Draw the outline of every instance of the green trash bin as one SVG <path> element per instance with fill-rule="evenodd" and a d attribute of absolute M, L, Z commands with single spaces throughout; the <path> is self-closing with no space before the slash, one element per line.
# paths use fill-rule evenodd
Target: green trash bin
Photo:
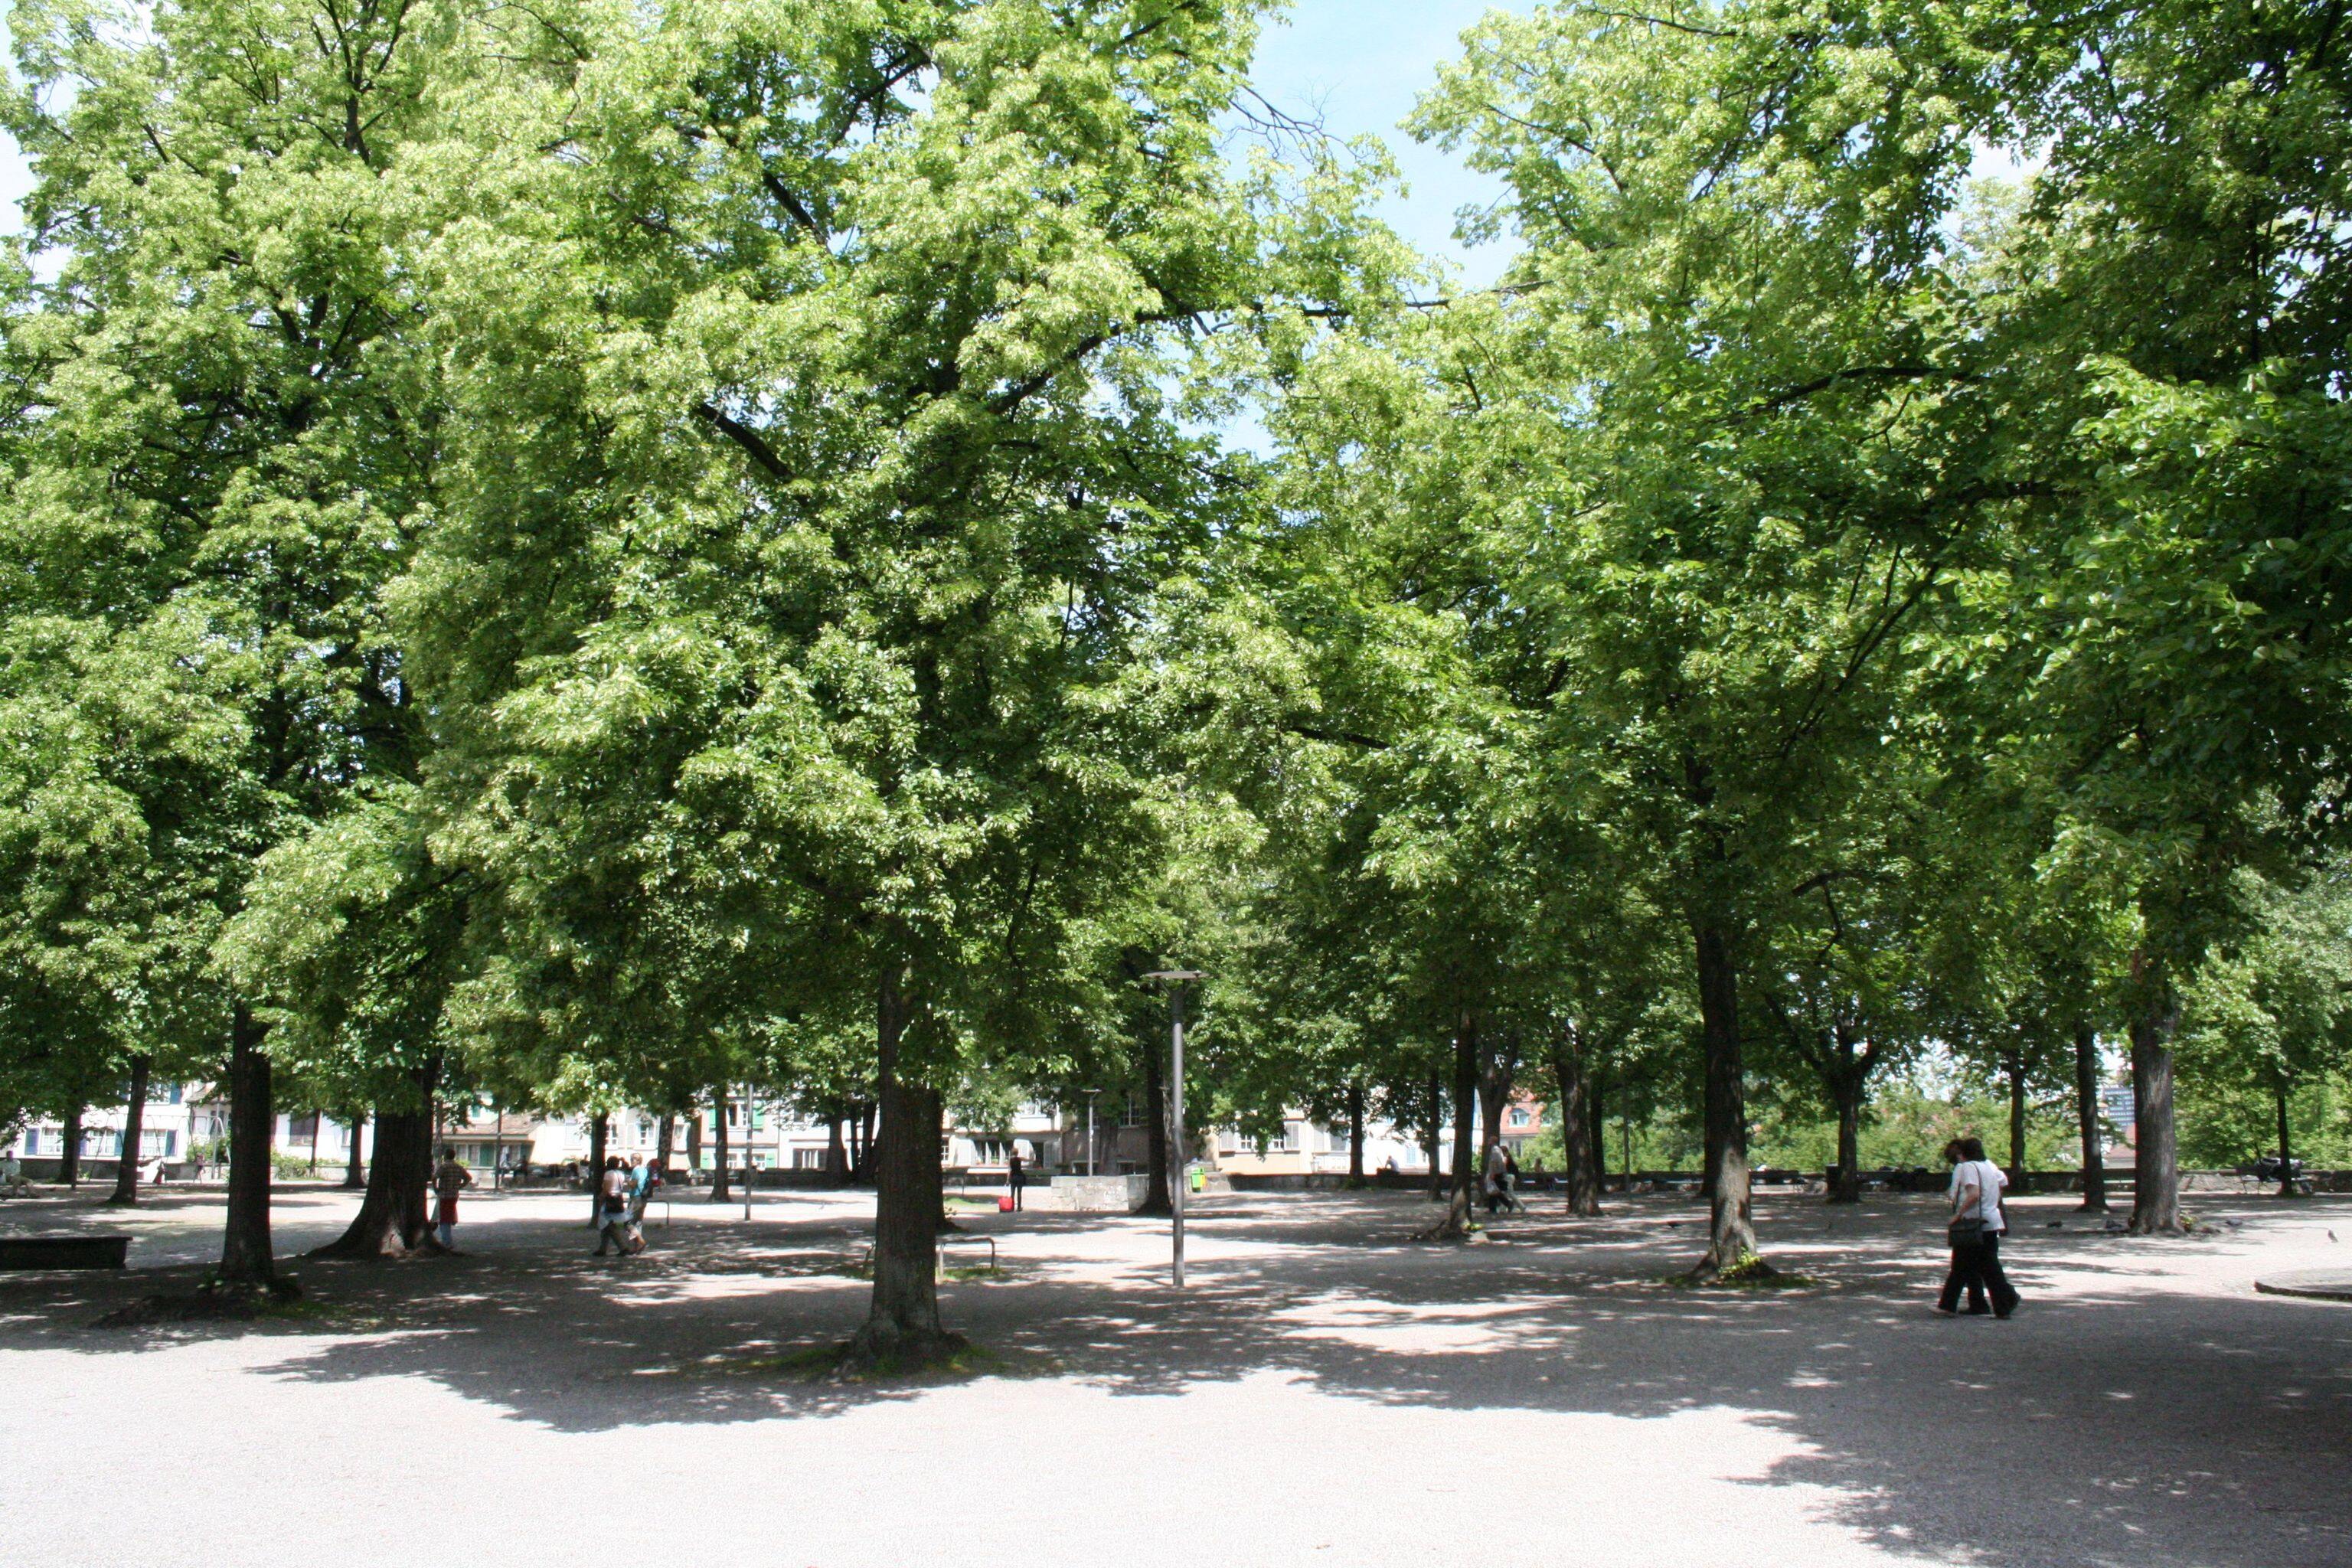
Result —
<path fill-rule="evenodd" d="M 1204 1192 L 1206 1173 L 1202 1167 L 1196 1165 L 1188 1167 L 1189 1187 L 1192 1192 L 1197 1194 Z"/>

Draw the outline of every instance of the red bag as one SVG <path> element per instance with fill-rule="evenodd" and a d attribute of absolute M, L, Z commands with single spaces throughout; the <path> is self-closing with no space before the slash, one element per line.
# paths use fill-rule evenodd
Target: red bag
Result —
<path fill-rule="evenodd" d="M 998 1197 L 998 1213 L 1009 1213 L 1013 1211 L 1014 1207 L 1013 1199 L 1008 1195 Z"/>

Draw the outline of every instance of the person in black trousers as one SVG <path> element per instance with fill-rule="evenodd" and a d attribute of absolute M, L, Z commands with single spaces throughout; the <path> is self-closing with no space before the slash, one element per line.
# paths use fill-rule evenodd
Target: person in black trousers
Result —
<path fill-rule="evenodd" d="M 2004 1320 L 2012 1315 L 2021 1298 L 2007 1279 L 1999 1257 L 1999 1241 L 2006 1227 L 1999 1199 L 2007 1177 L 1985 1158 L 1981 1141 L 1972 1137 L 1954 1141 L 1945 1151 L 1954 1166 L 1949 1190 L 1952 1205 L 1948 1226 L 1952 1261 L 1936 1309 L 1944 1315 L 1956 1315 L 1963 1290 L 1967 1291 L 1969 1315 L 1987 1313 Z"/>
<path fill-rule="evenodd" d="M 1018 1212 L 1023 1206 L 1025 1181 L 1022 1158 L 1016 1151 L 1009 1154 L 1008 1164 L 1008 1184 L 1013 1209 Z"/>

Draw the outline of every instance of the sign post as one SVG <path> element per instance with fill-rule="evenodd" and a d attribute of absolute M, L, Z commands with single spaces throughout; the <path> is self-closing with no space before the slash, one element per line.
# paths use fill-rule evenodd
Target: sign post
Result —
<path fill-rule="evenodd" d="M 1184 984 L 1202 978 L 1202 972 L 1175 970 L 1150 973 L 1142 978 L 1170 983 L 1171 1000 L 1171 1060 L 1170 1091 L 1171 1145 L 1175 1167 L 1171 1183 L 1172 1226 L 1172 1283 L 1180 1291 L 1184 1286 L 1184 1211 L 1189 1162 L 1185 1149 L 1183 1104 L 1184 1079 L 1183 1069 Z"/>

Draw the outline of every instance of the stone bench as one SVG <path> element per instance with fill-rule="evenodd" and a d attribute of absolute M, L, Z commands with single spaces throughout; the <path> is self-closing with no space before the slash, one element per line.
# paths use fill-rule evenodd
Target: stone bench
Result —
<path fill-rule="evenodd" d="M 127 1235 L 0 1236 L 0 1270 L 124 1268 L 127 1265 L 127 1249 L 131 1238 Z"/>

